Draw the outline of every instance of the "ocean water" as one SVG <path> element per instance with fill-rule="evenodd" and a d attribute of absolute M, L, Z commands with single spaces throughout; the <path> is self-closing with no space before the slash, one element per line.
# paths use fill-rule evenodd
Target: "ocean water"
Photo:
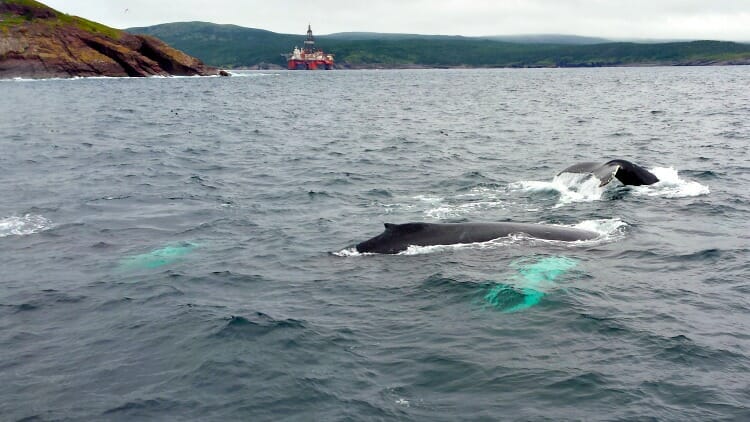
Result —
<path fill-rule="evenodd" d="M 750 155 L 750 67 L 286 72 L 245 72 L 232 77 L 0 81 L 0 417 L 1 421 L 264 420 L 750 420 Z M 600 232 L 597 240 L 567 244 L 518 236 L 477 244 L 412 248 L 397 256 L 358 254 L 351 245 L 381 233 L 384 222 L 514 221 L 572 226 Z M 615 158 L 629 159 L 653 171 L 662 181 L 648 187 L 605 186 L 584 176 L 557 173 L 579 161 L 605 161 Z"/>

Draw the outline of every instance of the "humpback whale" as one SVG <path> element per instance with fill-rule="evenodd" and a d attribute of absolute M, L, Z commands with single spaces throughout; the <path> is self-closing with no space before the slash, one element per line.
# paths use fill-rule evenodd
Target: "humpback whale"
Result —
<path fill-rule="evenodd" d="M 356 250 L 361 253 L 395 254 L 406 250 L 410 246 L 423 246 L 464 244 L 488 241 L 499 238 L 506 237 L 512 234 L 523 234 L 540 239 L 564 241 L 572 241 L 589 240 L 597 238 L 599 234 L 595 232 L 573 228 L 549 225 L 506 222 L 484 223 L 434 223 L 412 222 L 414 223 L 396 224 L 385 223 L 385 231 L 379 235 L 356 245 Z"/>
<path fill-rule="evenodd" d="M 585 162 L 576 164 L 561 171 L 558 175 L 564 173 L 591 173 L 601 181 L 600 186 L 604 186 L 616 178 L 625 185 L 632 185 L 636 186 L 645 185 L 650 185 L 658 182 L 659 180 L 655 175 L 643 168 L 633 163 L 626 160 L 615 159 L 602 164 L 594 162 Z"/>

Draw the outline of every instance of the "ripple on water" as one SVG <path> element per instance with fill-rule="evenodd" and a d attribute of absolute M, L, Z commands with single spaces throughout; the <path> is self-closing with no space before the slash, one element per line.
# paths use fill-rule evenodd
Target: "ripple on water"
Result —
<path fill-rule="evenodd" d="M 749 120 L 748 67 L 656 68 L 452 70 L 325 72 L 241 72 L 245 77 L 2 82 L 0 124 L 0 419 L 80 420 L 747 420 L 750 337 L 747 332 L 749 170 L 742 136 Z M 364 256 L 348 248 L 337 257 L 324 253 L 379 233 L 383 222 L 425 221 L 512 221 L 573 226 L 598 232 L 599 240 L 565 245 L 517 236 L 483 244 L 415 250 L 401 256 Z M 622 186 L 617 180 L 603 188 L 587 175 L 554 175 L 572 163 L 621 157 L 653 168 L 662 182 L 646 187 Z M 563 274 L 532 266 L 546 258 L 568 258 L 580 263 Z M 317 102 L 297 104 L 289 99 L 309 98 L 313 86 Z M 538 306 L 511 313 L 502 311 L 538 301 Z"/>
<path fill-rule="evenodd" d="M 254 315 L 246 317 L 240 316 L 231 316 L 226 323 L 215 335 L 219 337 L 242 338 L 253 338 L 257 336 L 271 333 L 278 330 L 289 330 L 306 329 L 304 321 L 293 319 L 285 319 L 277 320 L 262 312 L 255 312 Z"/>

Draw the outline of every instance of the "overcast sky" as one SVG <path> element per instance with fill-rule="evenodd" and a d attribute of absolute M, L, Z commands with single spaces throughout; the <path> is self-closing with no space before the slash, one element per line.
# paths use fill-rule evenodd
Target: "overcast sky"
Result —
<path fill-rule="evenodd" d="M 82 0 L 41 0 L 46 4 L 66 13 L 80 16 L 118 28 L 123 28 L 181 21 L 203 21 L 234 24 L 284 33 L 304 33 L 309 22 L 316 34 L 355 31 L 456 35 L 570 34 L 616 38 L 705 39 L 750 41 L 750 0 L 366 0 Z"/>

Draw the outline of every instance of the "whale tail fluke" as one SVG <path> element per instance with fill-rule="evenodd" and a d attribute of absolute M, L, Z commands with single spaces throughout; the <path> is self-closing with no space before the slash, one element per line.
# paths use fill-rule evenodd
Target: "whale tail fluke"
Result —
<path fill-rule="evenodd" d="M 600 180 L 600 186 L 603 186 L 611 182 L 620 168 L 620 165 L 607 163 L 603 164 L 595 162 L 583 162 L 571 166 L 561 171 L 558 175 L 565 173 L 588 173 L 592 174 Z"/>
<path fill-rule="evenodd" d="M 588 173 L 592 174 L 600 180 L 600 186 L 603 186 L 611 182 L 613 178 L 616 178 L 625 185 L 632 185 L 636 186 L 653 184 L 659 181 L 657 177 L 646 169 L 626 160 L 615 159 L 602 164 L 594 162 L 585 162 L 576 164 L 561 171 L 558 175 L 564 173 Z"/>

